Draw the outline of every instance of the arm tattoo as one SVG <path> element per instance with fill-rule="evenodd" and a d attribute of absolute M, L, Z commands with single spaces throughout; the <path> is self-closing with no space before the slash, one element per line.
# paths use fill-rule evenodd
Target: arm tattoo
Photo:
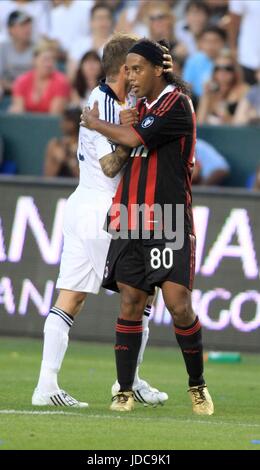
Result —
<path fill-rule="evenodd" d="M 112 178 L 119 172 L 126 162 L 130 154 L 130 148 L 128 147 L 123 146 L 119 145 L 114 152 L 111 153 L 107 155 L 100 159 L 100 163 L 104 174 L 109 177 Z"/>

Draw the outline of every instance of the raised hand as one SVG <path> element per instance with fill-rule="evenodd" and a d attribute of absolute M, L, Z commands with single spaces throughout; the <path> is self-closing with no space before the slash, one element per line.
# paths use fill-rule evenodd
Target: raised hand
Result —
<path fill-rule="evenodd" d="M 131 109 L 126 109 L 121 111 L 120 114 L 120 123 L 123 125 L 133 125 L 138 123 L 138 114 L 139 114 L 136 108 L 129 108 Z"/>
<path fill-rule="evenodd" d="M 93 108 L 91 110 L 89 107 L 85 107 L 80 117 L 80 126 L 83 127 L 90 129 L 94 129 L 93 125 L 95 121 L 95 120 L 99 118 L 99 113 L 98 102 L 96 101 L 95 100 Z"/>

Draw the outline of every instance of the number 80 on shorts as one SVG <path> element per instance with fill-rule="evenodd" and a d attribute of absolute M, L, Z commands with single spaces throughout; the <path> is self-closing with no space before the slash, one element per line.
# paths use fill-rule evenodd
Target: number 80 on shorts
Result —
<path fill-rule="evenodd" d="M 172 268 L 173 266 L 173 250 L 169 248 L 165 247 L 161 252 L 158 248 L 153 248 L 150 253 L 151 257 L 150 261 L 152 269 L 158 269 L 162 266 L 167 269 Z"/>

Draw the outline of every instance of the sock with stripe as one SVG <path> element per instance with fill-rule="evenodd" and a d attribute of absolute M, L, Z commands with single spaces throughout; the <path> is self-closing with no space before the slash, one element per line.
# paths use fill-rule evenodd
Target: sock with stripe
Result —
<path fill-rule="evenodd" d="M 137 363 L 137 360 L 142 340 L 142 321 L 131 321 L 118 318 L 116 328 L 116 339 L 115 352 L 117 372 L 118 382 L 119 382 L 121 391 L 127 391 L 132 390 Z"/>
<path fill-rule="evenodd" d="M 58 373 L 61 367 L 68 345 L 69 336 L 69 331 L 73 323 L 73 317 L 57 307 L 52 307 L 48 316 L 46 319 L 44 327 L 44 338 L 43 355 L 39 379 L 37 387 L 38 391 L 43 394 L 55 393 L 60 391 L 57 380 Z"/>
<path fill-rule="evenodd" d="M 146 346 L 148 341 L 149 335 L 149 318 L 151 311 L 151 305 L 147 305 L 145 308 L 143 315 L 142 324 L 143 328 L 142 339 L 140 350 L 138 355 L 137 364 L 134 380 L 133 385 L 133 387 L 137 386 L 140 381 L 139 374 L 139 367 L 143 361 L 143 357 Z"/>
<path fill-rule="evenodd" d="M 190 387 L 204 384 L 203 371 L 203 355 L 202 336 L 201 325 L 197 316 L 195 320 L 189 327 L 180 327 L 175 324 L 175 330 L 176 338 L 181 349 L 189 377 L 189 385 Z"/>

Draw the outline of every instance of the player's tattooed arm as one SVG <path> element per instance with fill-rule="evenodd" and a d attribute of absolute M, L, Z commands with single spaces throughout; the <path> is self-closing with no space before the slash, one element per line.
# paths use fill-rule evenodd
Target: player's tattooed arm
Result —
<path fill-rule="evenodd" d="M 114 152 L 111 153 L 107 155 L 100 159 L 100 163 L 104 174 L 108 177 L 112 178 L 116 176 L 117 174 L 122 168 L 126 162 L 130 154 L 130 150 L 132 150 L 128 147 L 122 146 L 119 145 Z"/>

